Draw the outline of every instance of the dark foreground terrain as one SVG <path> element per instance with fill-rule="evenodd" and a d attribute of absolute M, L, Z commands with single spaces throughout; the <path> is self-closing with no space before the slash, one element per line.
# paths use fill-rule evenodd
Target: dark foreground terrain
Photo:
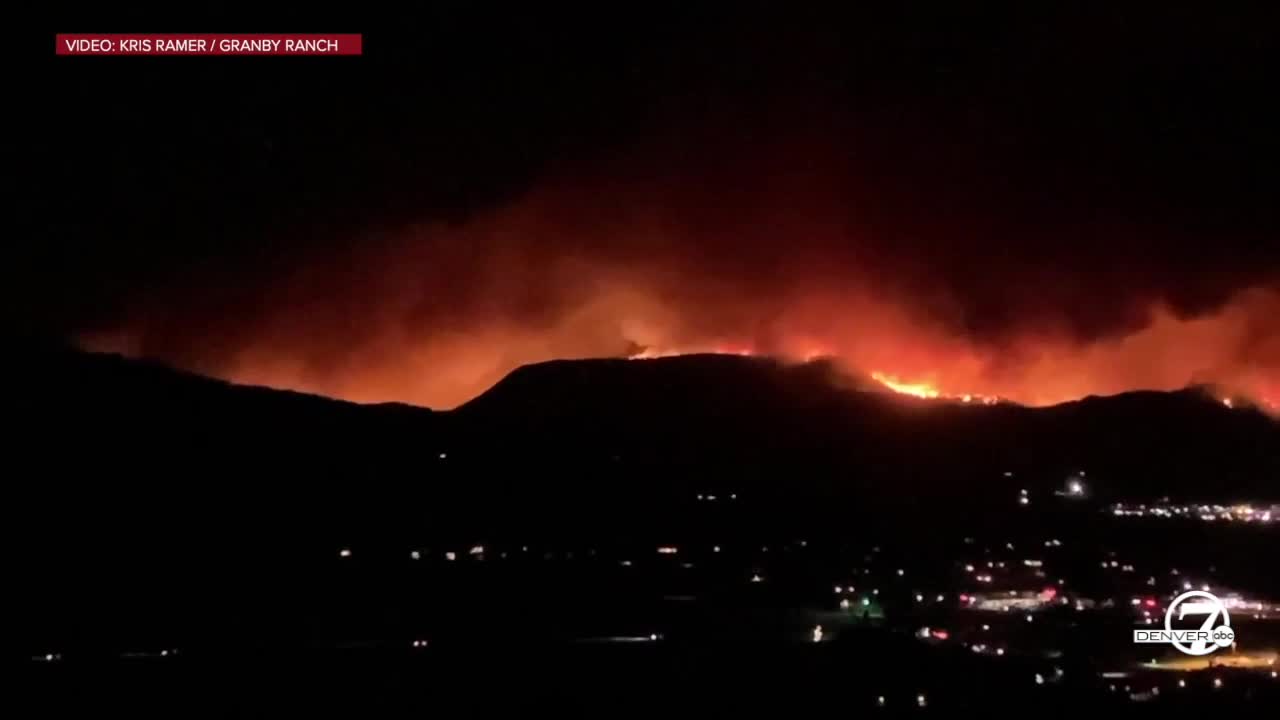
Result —
<path fill-rule="evenodd" d="M 790 367 L 759 359 L 711 356 L 649 361 L 558 362 L 521 369 L 480 398 L 454 411 L 355 405 L 289 393 L 233 386 L 123 359 L 55 349 L 22 359 L 12 406 L 14 462 L 16 648 L 23 691 L 51 711 L 151 710 L 176 715 L 291 715 L 314 711 L 377 715 L 613 717 L 848 714 L 1007 709 L 1061 717 L 1109 707 L 1136 714 L 1265 712 L 1280 700 L 1274 653 L 1280 646 L 1279 520 L 1264 514 L 1280 496 L 1280 428 L 1252 408 L 1227 408 L 1204 390 L 1097 398 L 1046 409 L 920 401 L 864 390 L 821 363 Z M 1213 655 L 1215 666 L 1183 667 L 1172 649 L 1131 644 L 1132 629 L 1160 621 L 1172 597 L 1191 586 L 1234 598 L 1237 647 Z M 1210 516 L 1119 515 L 1115 504 L 1220 505 Z"/>

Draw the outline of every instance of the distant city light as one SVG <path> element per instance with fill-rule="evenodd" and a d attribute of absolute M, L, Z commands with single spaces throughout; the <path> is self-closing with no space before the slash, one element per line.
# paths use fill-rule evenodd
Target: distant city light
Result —
<path fill-rule="evenodd" d="M 674 554 L 678 553 L 678 548 L 674 546 L 660 546 L 656 549 L 658 554 Z"/>

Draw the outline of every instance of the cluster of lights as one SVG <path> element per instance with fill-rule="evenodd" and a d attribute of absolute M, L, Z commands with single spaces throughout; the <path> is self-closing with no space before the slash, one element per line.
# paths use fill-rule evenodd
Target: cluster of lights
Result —
<path fill-rule="evenodd" d="M 732 501 L 737 499 L 737 493 L 730 493 L 726 495 L 710 494 L 700 493 L 696 495 L 696 499 L 701 502 L 715 502 L 727 499 Z"/>
<path fill-rule="evenodd" d="M 1144 517 L 1190 519 L 1199 519 L 1206 522 L 1220 521 L 1255 523 L 1269 523 L 1280 520 L 1280 505 L 1259 506 L 1249 503 L 1232 505 L 1212 504 L 1135 504 L 1115 503 L 1110 508 L 1111 515 L 1118 517 Z"/>

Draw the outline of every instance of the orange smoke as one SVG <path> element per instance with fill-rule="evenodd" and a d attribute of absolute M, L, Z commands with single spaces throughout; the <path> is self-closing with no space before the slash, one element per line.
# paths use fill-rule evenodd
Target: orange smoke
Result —
<path fill-rule="evenodd" d="M 178 291 L 140 301 L 140 311 L 80 339 L 89 348 L 157 358 L 184 368 L 244 383 L 300 390 L 362 402 L 398 401 L 439 408 L 454 407 L 474 397 L 523 364 L 561 358 L 648 357 L 687 352 L 758 353 L 800 360 L 829 356 L 856 373 L 872 373 L 886 386 L 912 395 L 1041 405 L 1138 389 L 1171 390 L 1202 383 L 1273 406 L 1280 401 L 1280 291 L 1267 284 L 1246 285 L 1191 311 L 1147 287 L 1110 298 L 1061 280 L 1042 264 L 1025 267 L 973 261 L 960 268 L 893 257 L 893 241 L 874 240 L 884 224 L 831 215 L 833 200 L 803 187 L 731 193 L 710 211 L 704 201 L 690 211 L 683 191 L 664 194 L 625 188 L 545 188 L 503 208 L 455 225 L 428 224 L 371 238 L 348 256 L 300 262 L 295 271 L 251 292 L 237 287 L 198 288 L 190 299 Z M 1130 281 L 1115 268 L 1097 266 L 1104 287 Z M 1083 332 L 1079 315 L 1086 303 L 1101 328 Z M 974 287 L 986 293 L 979 304 L 964 294 Z M 760 201 L 778 193 L 783 203 Z M 993 330 L 987 318 L 1004 317 Z"/>

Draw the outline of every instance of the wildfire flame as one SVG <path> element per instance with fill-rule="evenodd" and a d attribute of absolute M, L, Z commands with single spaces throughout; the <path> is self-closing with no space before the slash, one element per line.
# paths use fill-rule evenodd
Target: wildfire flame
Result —
<path fill-rule="evenodd" d="M 915 383 L 905 382 L 894 376 L 877 371 L 872 371 L 871 377 L 892 391 L 899 393 L 927 399 L 934 399 L 941 396 L 940 390 L 930 384 L 921 382 Z"/>

